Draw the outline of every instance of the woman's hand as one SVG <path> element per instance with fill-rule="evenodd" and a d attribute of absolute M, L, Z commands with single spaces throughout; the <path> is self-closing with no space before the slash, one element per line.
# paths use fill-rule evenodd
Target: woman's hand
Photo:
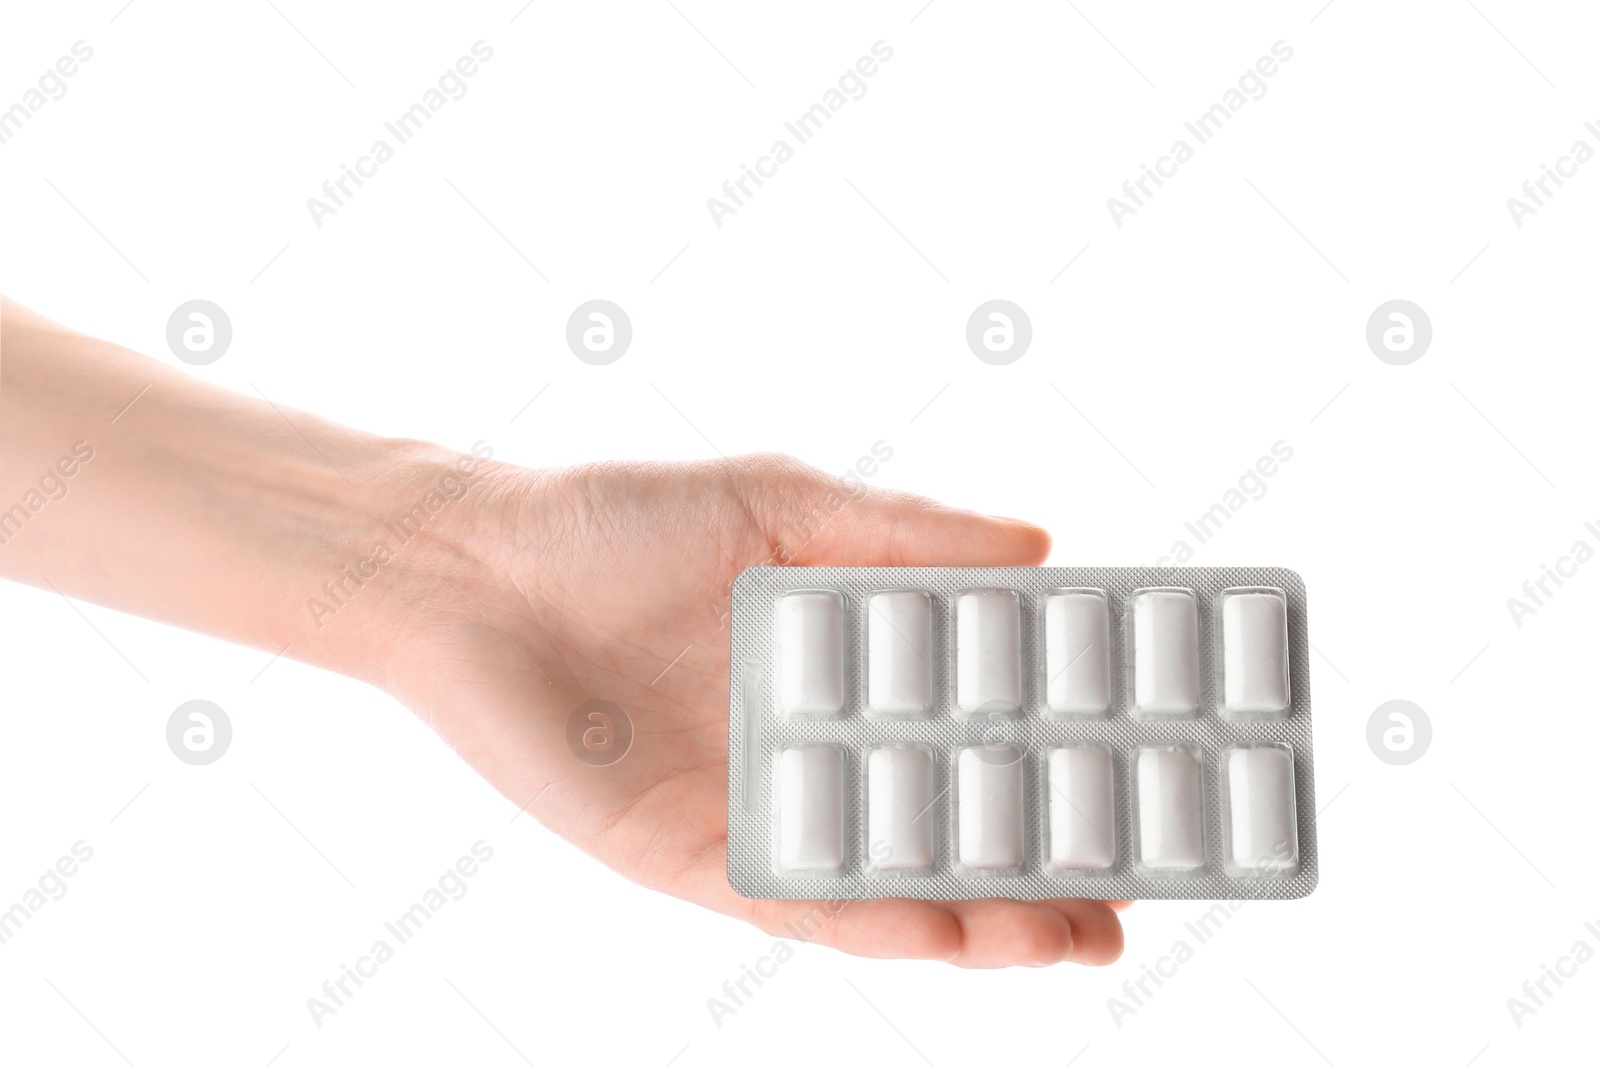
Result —
<path fill-rule="evenodd" d="M 960 511 L 905 494 L 857 488 L 785 457 L 757 455 L 718 462 L 599 464 L 544 474 L 485 461 L 470 473 L 470 491 L 449 509 L 443 537 L 449 547 L 432 574 L 413 571 L 413 581 L 433 588 L 403 597 L 410 619 L 397 621 L 390 687 L 512 802 L 634 881 L 784 934 L 786 923 L 816 909 L 816 901 L 749 901 L 732 892 L 725 872 L 729 637 L 726 615 L 733 578 L 750 565 L 1033 565 L 1044 561 L 1050 538 L 1037 526 Z M 941 959 L 972 967 L 1112 962 L 1122 951 L 1121 923 L 1110 905 L 1090 900 L 875 901 L 849 902 L 814 939 L 863 956 Z M 577 758 L 567 740 L 568 719 L 588 700 L 608 700 L 628 713 L 635 736 L 624 759 L 601 767 Z"/>
<path fill-rule="evenodd" d="M 0 486 L 36 487 L 0 526 L 0 575 L 342 672 L 388 689 L 428 722 L 514 804 L 637 882 L 750 921 L 776 935 L 816 904 L 740 899 L 725 879 L 728 605 L 733 579 L 750 564 L 1031 565 L 1046 558 L 1049 537 L 1036 526 L 955 510 L 912 496 L 856 487 L 781 456 L 698 463 L 601 464 L 543 473 L 414 442 L 377 438 L 255 396 L 231 393 L 110 343 L 81 335 L 0 298 L 0 345 L 5 352 L 0 400 Z M 1088 900 L 930 902 L 881 900 L 847 904 L 814 938 L 858 955 L 947 959 L 966 966 L 1112 961 L 1121 952 L 1121 926 L 1110 905 Z M 606 767 L 579 760 L 567 743 L 567 721 L 579 704 L 598 698 L 625 708 L 636 734 L 626 758 Z"/>

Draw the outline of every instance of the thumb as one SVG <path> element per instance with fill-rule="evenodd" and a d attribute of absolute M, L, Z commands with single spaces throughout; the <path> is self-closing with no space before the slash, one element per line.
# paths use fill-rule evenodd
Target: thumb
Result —
<path fill-rule="evenodd" d="M 1016 519 L 983 515 L 973 511 L 951 507 L 917 495 L 873 488 L 843 498 L 843 504 L 830 514 L 814 516 L 814 526 L 798 544 L 791 539 L 785 542 L 795 565 L 924 566 L 981 566 L 1040 565 L 1048 556 L 1052 540 L 1044 528 Z"/>

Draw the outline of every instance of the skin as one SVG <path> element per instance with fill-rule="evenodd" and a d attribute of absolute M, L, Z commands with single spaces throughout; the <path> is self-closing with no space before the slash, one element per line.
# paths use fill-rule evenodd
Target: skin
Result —
<path fill-rule="evenodd" d="M 1030 523 L 975 514 L 904 493 L 854 487 L 788 457 L 762 454 L 710 462 L 597 464 L 535 471 L 418 442 L 373 437 L 258 398 L 225 392 L 151 359 L 58 325 L 0 299 L 0 510 L 17 501 L 82 440 L 95 450 L 50 500 L 0 543 L 0 575 L 318 665 L 375 684 L 409 706 L 515 806 L 636 882 L 780 934 L 816 904 L 739 898 L 726 882 L 728 590 L 747 565 L 1039 565 L 1049 553 L 1049 534 Z M 813 939 L 857 956 L 945 960 L 966 967 L 1112 962 L 1122 951 L 1121 902 L 871 900 L 846 904 Z M 636 733 L 627 757 L 606 767 L 577 760 L 566 742 L 569 715 L 590 698 L 625 708 Z M 362 565 L 380 540 L 391 550 L 385 562 Z M 416 514 L 409 539 L 395 536 L 396 520 Z M 313 598 L 338 610 L 313 612 Z"/>

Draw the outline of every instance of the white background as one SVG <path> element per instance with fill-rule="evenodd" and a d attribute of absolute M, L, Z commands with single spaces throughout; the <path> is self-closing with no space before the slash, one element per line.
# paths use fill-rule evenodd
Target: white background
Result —
<path fill-rule="evenodd" d="M 1048 525 L 1058 563 L 1152 564 L 1278 440 L 1294 455 L 1193 562 L 1292 565 L 1310 590 L 1322 877 L 1309 900 L 1248 905 L 1119 1027 L 1106 1000 L 1172 949 L 1201 905 L 1144 901 L 1126 913 L 1127 953 L 1111 968 L 965 973 L 938 964 L 859 961 L 810 945 L 719 1028 L 705 1001 L 773 945 L 767 934 L 631 885 L 521 817 L 392 700 L 339 677 L 27 588 L 1 588 L 0 907 L 11 905 L 78 839 L 95 855 L 0 953 L 0 1059 L 81 1064 L 608 1063 L 1111 1063 L 1223 1054 L 1291 1063 L 1509 1063 L 1587 1055 L 1600 963 L 1587 965 L 1518 1029 L 1505 1003 L 1600 921 L 1593 833 L 1596 700 L 1591 675 L 1600 566 L 1583 569 L 1519 629 L 1505 603 L 1600 518 L 1592 485 L 1597 161 L 1516 228 L 1505 202 L 1600 119 L 1592 11 L 1502 2 L 1151 5 L 715 4 L 711 0 L 349 5 L 104 1 L 6 7 L 0 19 L 0 107 L 9 107 L 78 39 L 95 55 L 0 151 L 0 290 L 52 317 L 162 358 L 171 309 L 198 296 L 228 310 L 233 348 L 196 376 L 383 433 L 424 437 L 531 465 L 779 449 L 841 473 L 880 439 L 894 449 L 874 481 Z M 480 838 L 495 852 L 457 900 L 319 1030 L 305 1003 Z M 480 38 L 495 56 L 346 206 L 317 229 L 304 204 Z M 1105 204 L 1280 39 L 1295 50 L 1266 87 L 1120 230 Z M 894 58 L 721 229 L 704 204 L 881 39 Z M 190 768 L 167 751 L 163 727 L 176 704 L 200 696 L 226 708 L 236 736 L 220 763 Z M 562 339 L 571 309 L 600 296 L 628 310 L 635 341 L 613 366 L 580 363 Z M 1433 346 L 1409 367 L 1380 363 L 1363 338 L 1372 309 L 1394 297 L 1416 301 L 1433 320 Z M 1009 367 L 980 363 L 963 340 L 968 314 L 996 296 L 1028 310 L 1034 343 Z M 1435 739 L 1418 763 L 1390 767 L 1367 749 L 1367 717 L 1395 697 L 1425 708 Z"/>

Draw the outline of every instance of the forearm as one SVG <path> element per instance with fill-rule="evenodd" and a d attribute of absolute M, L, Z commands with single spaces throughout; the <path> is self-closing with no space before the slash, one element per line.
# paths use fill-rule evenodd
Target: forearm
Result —
<path fill-rule="evenodd" d="M 224 391 L 126 349 L 67 330 L 9 302 L 0 301 L 0 575 L 183 627 L 383 682 L 380 673 L 404 611 L 396 605 L 415 572 L 434 566 L 448 548 L 428 514 L 394 525 L 412 504 L 454 471 L 463 493 L 473 471 L 460 472 L 456 455 L 430 445 L 374 437 L 253 397 Z M 373 560 L 380 541 L 390 558 Z"/>

